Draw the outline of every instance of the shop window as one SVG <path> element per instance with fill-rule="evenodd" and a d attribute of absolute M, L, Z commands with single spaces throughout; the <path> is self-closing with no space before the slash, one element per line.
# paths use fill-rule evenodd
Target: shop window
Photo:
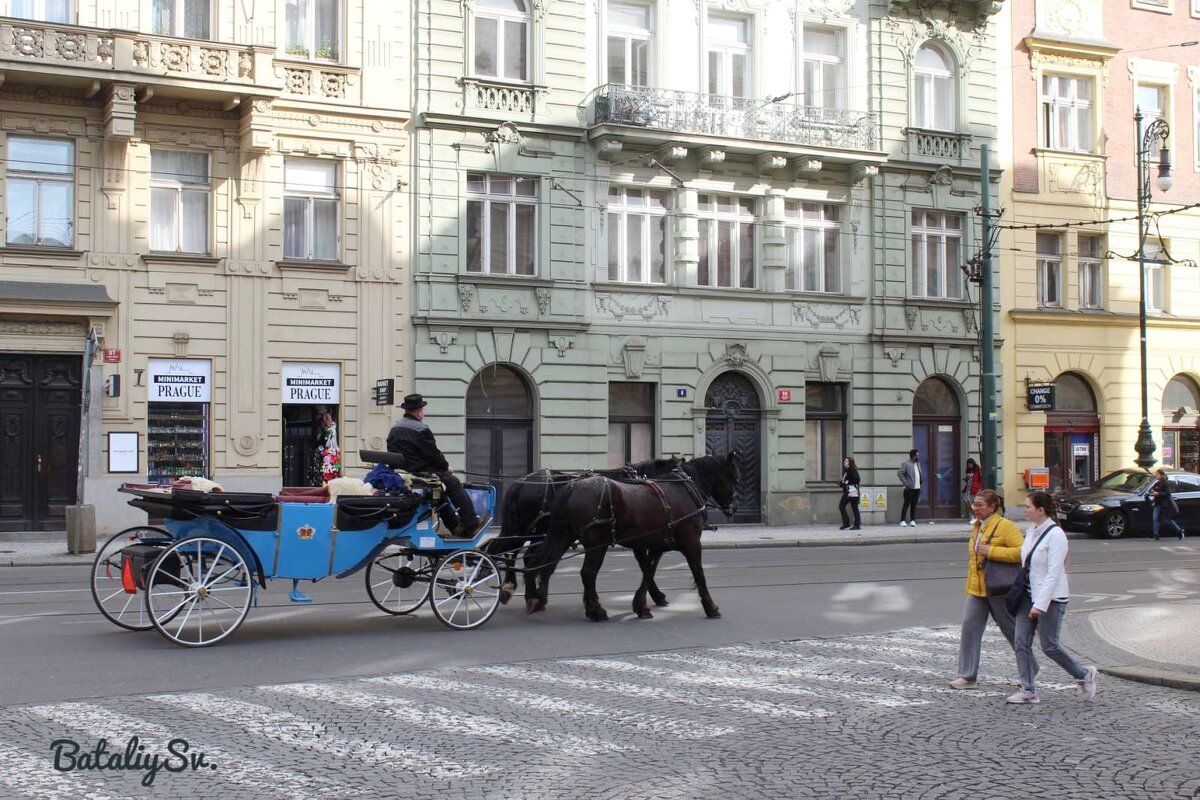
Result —
<path fill-rule="evenodd" d="M 699 219 L 698 223 L 699 243 L 698 285 L 702 286 L 739 288 L 754 288 L 756 284 L 756 204 L 753 199 L 722 195 L 701 194 L 698 198 Z"/>
<path fill-rule="evenodd" d="M 918 50 L 915 63 L 914 108 L 913 124 L 917 127 L 932 130 L 951 131 L 956 129 L 956 97 L 957 91 L 954 62 L 941 47 L 931 43 L 923 46 Z"/>
<path fill-rule="evenodd" d="M 339 58 L 340 46 L 340 7 L 342 0 L 286 0 L 285 11 L 285 53 L 296 58 L 309 58 L 334 61 Z"/>
<path fill-rule="evenodd" d="M 53 247 L 69 247 L 74 243 L 74 142 L 67 140 L 10 136 L 7 141 L 6 198 L 8 244 Z"/>
<path fill-rule="evenodd" d="M 532 276 L 536 274 L 537 235 L 537 180 L 526 177 L 480 173 L 467 173 L 466 268 L 468 272 Z"/>
<path fill-rule="evenodd" d="M 839 481 L 841 473 L 841 463 L 846 454 L 846 418 L 845 385 L 829 383 L 810 383 L 805 388 L 806 411 L 806 475 L 809 482 Z"/>
<path fill-rule="evenodd" d="M 963 217 L 958 214 L 936 211 L 913 210 L 912 215 L 912 292 L 915 297 L 960 299 L 963 294 L 963 278 L 960 270 L 961 260 Z"/>
<path fill-rule="evenodd" d="M 208 253 L 209 248 L 209 211 L 211 203 L 211 186 L 208 154 L 181 150 L 151 149 L 151 203 L 150 250 L 158 252 Z"/>
<path fill-rule="evenodd" d="M 842 282 L 839 244 L 841 235 L 841 209 L 839 205 L 789 201 L 785 205 L 785 227 L 788 249 L 785 288 L 790 291 L 837 293 L 842 292 Z"/>
<path fill-rule="evenodd" d="M 337 261 L 339 257 L 339 233 L 340 205 L 337 164 L 331 161 L 308 159 L 286 159 L 285 163 L 284 208 L 284 258 L 296 260 Z"/>
<path fill-rule="evenodd" d="M 632 188 L 614 188 L 609 189 L 607 212 L 608 238 L 608 280 L 635 283 L 664 283 L 666 279 L 668 215 L 670 204 L 670 193 L 666 191 Z"/>
<path fill-rule="evenodd" d="M 527 81 L 529 77 L 529 38 L 530 20 L 528 4 L 523 0 L 474 0 L 474 75 L 482 77 L 490 77 L 516 81 Z"/>
<path fill-rule="evenodd" d="M 1163 392 L 1161 407 L 1163 421 L 1161 458 L 1163 467 L 1174 467 L 1195 472 L 1200 470 L 1200 387 L 1190 376 L 1176 375 L 1168 383 Z"/>
<path fill-rule="evenodd" d="M 608 3 L 606 48 L 607 64 L 607 82 L 642 87 L 650 86 L 652 81 L 654 33 L 654 8 L 651 4 L 622 0 L 612 0 Z"/>
<path fill-rule="evenodd" d="M 210 0 L 153 0 L 153 32 L 158 35 L 203 39 L 209 39 L 211 13 Z"/>
<path fill-rule="evenodd" d="M 212 371 L 211 361 L 200 359 L 152 359 L 148 359 L 147 401 L 147 466 L 148 480 L 153 483 L 167 483 L 180 477 L 210 477 L 209 437 Z"/>
<path fill-rule="evenodd" d="M 609 382 L 608 467 L 614 468 L 651 459 L 655 451 L 655 385 L 649 383 Z"/>

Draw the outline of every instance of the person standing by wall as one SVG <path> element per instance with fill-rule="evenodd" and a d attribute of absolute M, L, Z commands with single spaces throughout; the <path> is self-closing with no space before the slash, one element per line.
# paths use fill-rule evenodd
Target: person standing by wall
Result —
<path fill-rule="evenodd" d="M 1150 490 L 1149 495 L 1152 506 L 1152 532 L 1150 538 L 1157 541 L 1160 537 L 1160 520 L 1165 520 L 1168 525 L 1172 527 L 1180 540 L 1185 539 L 1185 532 L 1175 519 L 1178 514 L 1178 506 L 1176 501 L 1172 496 L 1166 473 L 1162 468 L 1155 471 L 1156 480 Z"/>
<path fill-rule="evenodd" d="M 967 458 L 962 491 L 964 503 L 967 509 L 968 518 L 972 514 L 974 497 L 982 490 L 982 470 L 973 458 Z"/>
<path fill-rule="evenodd" d="M 897 475 L 903 486 L 904 498 L 899 522 L 902 527 L 911 526 L 916 527 L 915 516 L 916 510 L 923 482 L 923 476 L 918 458 L 919 450 L 914 449 L 909 452 L 909 459 L 903 462 L 897 471 Z"/>
<path fill-rule="evenodd" d="M 839 503 L 839 511 L 842 521 L 841 530 L 849 529 L 856 530 L 861 529 L 860 497 L 861 497 L 860 476 L 853 457 L 846 457 L 843 461 L 843 471 L 841 479 L 842 497 Z M 847 505 L 853 509 L 853 527 L 850 523 L 850 518 L 847 512 Z"/>

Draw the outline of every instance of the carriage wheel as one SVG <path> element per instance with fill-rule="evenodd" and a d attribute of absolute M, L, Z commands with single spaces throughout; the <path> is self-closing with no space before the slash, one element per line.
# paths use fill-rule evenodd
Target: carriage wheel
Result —
<path fill-rule="evenodd" d="M 153 626 L 146 612 L 143 591 L 138 585 L 139 576 L 123 572 L 124 560 L 120 552 L 126 546 L 142 543 L 169 544 L 173 538 L 169 532 L 158 527 L 137 526 L 122 531 L 109 539 L 100 549 L 93 564 L 91 583 L 91 592 L 97 608 L 106 619 L 122 628 L 135 631 L 150 630 Z"/>
<path fill-rule="evenodd" d="M 365 580 L 367 592 L 372 602 L 384 612 L 393 615 L 403 615 L 413 613 L 428 599 L 430 591 L 430 580 L 436 561 L 430 557 L 413 553 L 409 549 L 391 544 L 374 557 L 366 569 Z"/>
<path fill-rule="evenodd" d="M 499 605 L 502 577 L 493 560 L 487 555 L 477 550 L 463 550 L 448 555 L 438 564 L 431 586 L 431 606 L 437 619 L 452 629 L 465 630 L 480 626 L 494 614 Z"/>
<path fill-rule="evenodd" d="M 254 594 L 253 577 L 250 567 L 240 554 L 227 543 L 210 537 L 198 536 L 176 542 L 165 550 L 153 564 L 146 582 L 146 606 L 152 624 L 164 636 L 180 646 L 199 647 L 215 644 L 233 633 L 246 617 Z"/>

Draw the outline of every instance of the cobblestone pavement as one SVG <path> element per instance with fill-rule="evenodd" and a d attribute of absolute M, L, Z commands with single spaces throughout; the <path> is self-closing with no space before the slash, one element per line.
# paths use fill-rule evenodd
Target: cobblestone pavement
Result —
<path fill-rule="evenodd" d="M 1083 704 L 1072 681 L 1052 664 L 1044 664 L 1041 706 L 1007 706 L 1002 699 L 1012 691 L 1012 654 L 997 636 L 985 642 L 984 673 L 975 691 L 955 691 L 945 686 L 957 654 L 957 630 L 920 628 L 886 634 L 608 657 L 548 660 L 375 677 L 14 707 L 0 709 L 0 796 L 41 798 L 203 797 L 208 798 L 810 798 L 1200 798 L 1200 764 L 1195 755 L 1200 726 L 1200 694 L 1102 678 L 1096 703 Z M 146 749 L 133 755 L 166 754 L 171 739 L 186 739 L 189 757 L 201 752 L 208 763 L 194 771 L 158 772 L 149 788 L 141 784 L 145 772 L 54 771 L 51 742 L 68 738 L 79 745 L 74 757 L 93 750 L 102 737 L 122 759 L 132 736 Z M 60 744 L 60 764 L 69 765 L 72 745 Z"/>

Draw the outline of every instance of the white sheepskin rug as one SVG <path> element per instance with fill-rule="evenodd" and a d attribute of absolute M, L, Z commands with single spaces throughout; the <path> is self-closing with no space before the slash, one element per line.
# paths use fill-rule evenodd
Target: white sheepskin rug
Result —
<path fill-rule="evenodd" d="M 336 502 L 339 495 L 354 496 L 368 496 L 376 494 L 372 485 L 357 478 L 345 477 L 339 477 L 329 481 L 325 485 L 329 492 L 330 502 Z"/>
<path fill-rule="evenodd" d="M 201 477 L 191 477 L 185 476 L 174 481 L 172 485 L 181 488 L 189 488 L 195 491 L 208 492 L 224 492 L 223 487 L 214 481 Z"/>

